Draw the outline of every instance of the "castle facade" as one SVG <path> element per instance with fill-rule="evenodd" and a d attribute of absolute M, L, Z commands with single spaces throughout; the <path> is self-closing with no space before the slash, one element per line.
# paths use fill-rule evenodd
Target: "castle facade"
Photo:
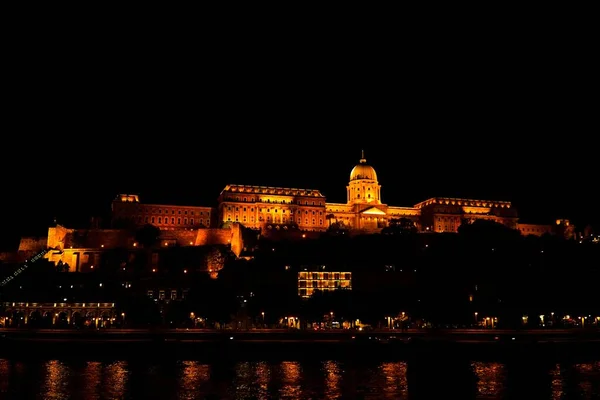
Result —
<path fill-rule="evenodd" d="M 524 234 L 540 235 L 551 230 L 549 225 L 519 225 L 517 212 L 509 201 L 484 200 L 438 197 L 427 199 L 411 207 L 391 206 L 382 201 L 382 190 L 375 169 L 367 163 L 364 153 L 358 163 L 351 171 L 346 189 L 347 203 L 328 203 L 320 190 L 292 188 L 227 184 L 219 195 L 217 207 L 181 206 L 140 203 L 138 195 L 121 194 L 112 202 L 112 220 L 115 227 L 121 224 L 153 224 L 162 230 L 179 229 L 220 228 L 236 222 L 248 228 L 264 230 L 279 230 L 296 229 L 307 232 L 324 232 L 333 225 L 357 233 L 377 233 L 395 221 L 404 220 L 411 221 L 419 232 L 456 232 L 463 221 L 473 221 L 479 219 L 491 220 L 505 225 L 513 229 L 521 229 Z"/>

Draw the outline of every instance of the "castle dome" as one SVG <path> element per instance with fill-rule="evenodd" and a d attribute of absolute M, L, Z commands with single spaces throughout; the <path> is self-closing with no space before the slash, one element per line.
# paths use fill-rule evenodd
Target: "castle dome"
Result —
<path fill-rule="evenodd" d="M 370 180 L 377 181 L 377 176 L 374 168 L 366 163 L 366 159 L 364 157 L 364 151 L 359 163 L 352 170 L 350 174 L 350 181 L 365 179 Z"/>

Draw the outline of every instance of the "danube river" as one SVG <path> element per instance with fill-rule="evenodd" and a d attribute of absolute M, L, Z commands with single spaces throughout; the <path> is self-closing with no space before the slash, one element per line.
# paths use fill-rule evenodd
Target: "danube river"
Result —
<path fill-rule="evenodd" d="M 251 360 L 208 361 L 166 359 L 154 360 L 146 354 L 144 358 L 130 357 L 119 360 L 105 360 L 86 358 L 84 353 L 75 358 L 63 359 L 22 358 L 18 359 L 0 359 L 0 399 L 223 399 L 498 399 L 600 399 L 600 360 L 564 361 L 517 359 L 499 362 L 428 357 L 424 359 L 389 361 L 346 359 L 342 361 L 315 359 L 265 361 Z"/>

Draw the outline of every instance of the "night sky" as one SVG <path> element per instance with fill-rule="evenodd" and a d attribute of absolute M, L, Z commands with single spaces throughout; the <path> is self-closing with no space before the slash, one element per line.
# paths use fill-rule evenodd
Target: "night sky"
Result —
<path fill-rule="evenodd" d="M 588 53 L 566 43 L 509 46 L 501 41 L 452 43 L 439 39 L 425 46 L 405 43 L 390 49 L 389 43 L 326 41 L 310 47 L 298 41 L 281 46 L 273 42 L 252 43 L 239 39 L 228 46 L 210 46 L 192 49 L 160 43 L 129 47 L 91 46 L 90 50 L 52 49 L 35 59 L 14 60 L 12 80 L 7 92 L 11 103 L 6 107 L 1 165 L 4 188 L 1 195 L 6 214 L 1 225 L 2 249 L 16 247 L 20 235 L 43 234 L 54 217 L 67 226 L 85 225 L 91 215 L 108 215 L 111 200 L 119 193 L 137 193 L 142 201 L 212 206 L 227 183 L 319 189 L 330 202 L 344 202 L 349 175 L 364 148 L 366 159 L 376 170 L 385 204 L 407 207 L 433 196 L 440 196 L 512 201 L 524 222 L 550 223 L 556 218 L 568 218 L 580 224 L 599 221 L 597 163 L 598 107 L 590 98 L 598 93 L 596 73 Z"/>

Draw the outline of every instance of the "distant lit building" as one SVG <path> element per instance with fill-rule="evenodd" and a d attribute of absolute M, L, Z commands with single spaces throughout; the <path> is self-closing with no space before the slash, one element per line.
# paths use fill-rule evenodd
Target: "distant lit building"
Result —
<path fill-rule="evenodd" d="M 317 271 L 304 271 L 298 272 L 298 295 L 304 298 L 310 297 L 316 290 L 327 291 L 340 289 L 352 290 L 352 272 L 325 271 L 319 270 Z"/>
<path fill-rule="evenodd" d="M 530 224 L 519 226 L 517 212 L 509 201 L 483 200 L 442 197 L 433 197 L 410 207 L 391 206 L 382 202 L 382 191 L 375 169 L 367 163 L 363 153 L 359 163 L 351 170 L 349 182 L 346 187 L 347 201 L 343 203 L 327 203 L 324 195 L 319 190 L 309 189 L 227 184 L 219 195 L 216 207 L 163 205 L 141 203 L 137 195 L 121 194 L 112 203 L 112 224 L 155 225 L 163 230 L 175 229 L 220 228 L 237 222 L 248 228 L 285 231 L 289 229 L 311 232 L 323 232 L 334 226 L 351 232 L 376 233 L 398 220 L 411 221 L 419 232 L 457 232 L 459 226 L 465 221 L 470 222 L 483 219 L 500 223 L 526 234 L 540 235 L 552 230 L 552 226 Z"/>

